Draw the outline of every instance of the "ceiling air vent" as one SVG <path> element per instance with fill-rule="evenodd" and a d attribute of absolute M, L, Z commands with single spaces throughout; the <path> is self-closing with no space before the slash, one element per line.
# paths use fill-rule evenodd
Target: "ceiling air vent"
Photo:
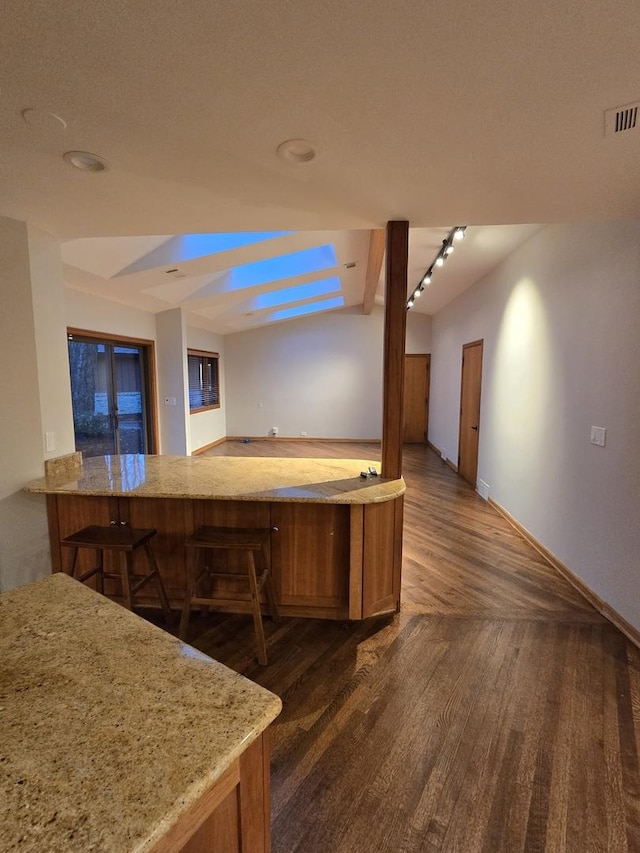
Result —
<path fill-rule="evenodd" d="M 612 136 L 624 132 L 636 129 L 638 126 L 638 118 L 640 102 L 636 102 L 625 106 L 615 108 L 605 111 L 605 136 Z"/>
<path fill-rule="evenodd" d="M 186 274 L 177 268 L 165 269 L 165 273 L 173 278 L 178 279 L 187 277 Z"/>

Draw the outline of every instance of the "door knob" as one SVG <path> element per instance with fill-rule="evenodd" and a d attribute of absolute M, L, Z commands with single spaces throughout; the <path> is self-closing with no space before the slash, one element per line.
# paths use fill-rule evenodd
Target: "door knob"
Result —
<path fill-rule="evenodd" d="M 476 425 L 472 426 L 471 425 L 471 429 L 476 431 L 478 430 L 478 426 Z"/>

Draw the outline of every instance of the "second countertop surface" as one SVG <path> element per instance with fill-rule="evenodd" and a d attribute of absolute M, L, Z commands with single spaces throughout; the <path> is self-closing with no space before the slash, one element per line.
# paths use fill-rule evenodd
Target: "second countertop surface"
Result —
<path fill-rule="evenodd" d="M 0 770 L 0 851 L 48 851 L 110 851 L 142 853 L 153 848 L 157 841 L 277 716 L 281 708 L 280 698 L 63 574 L 54 574 L 46 579 L 0 595 L 0 726 L 3 740 Z"/>
<path fill-rule="evenodd" d="M 405 484 L 402 478 L 390 480 L 379 477 L 361 478 L 360 473 L 372 466 L 379 470 L 380 464 L 369 460 L 298 458 L 197 457 L 160 455 L 113 455 L 86 459 L 76 472 L 45 477 L 28 484 L 26 490 L 33 493 L 224 500 L 303 502 L 342 504 L 362 504 L 382 502 L 395 499 L 405 492 Z"/>

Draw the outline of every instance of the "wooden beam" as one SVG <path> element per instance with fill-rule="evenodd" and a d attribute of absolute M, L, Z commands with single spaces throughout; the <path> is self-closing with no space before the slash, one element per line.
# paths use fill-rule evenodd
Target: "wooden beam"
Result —
<path fill-rule="evenodd" d="M 370 241 L 364 292 L 363 305 L 363 314 L 367 315 L 371 314 L 374 302 L 375 295 L 380 277 L 385 248 L 385 229 L 377 229 L 370 232 Z"/>
<path fill-rule="evenodd" d="M 389 221 L 386 230 L 386 281 L 385 304 L 384 354 L 383 403 L 382 456 L 381 475 L 388 478 L 399 478 L 402 473 L 402 454 L 404 359 L 405 351 L 408 254 L 408 221 Z"/>

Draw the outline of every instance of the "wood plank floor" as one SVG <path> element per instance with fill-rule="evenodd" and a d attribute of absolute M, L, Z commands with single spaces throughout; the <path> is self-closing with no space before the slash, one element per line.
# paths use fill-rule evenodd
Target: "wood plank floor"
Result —
<path fill-rule="evenodd" d="M 551 569 L 517 533 L 426 447 L 409 445 L 405 451 L 406 494 L 402 610 L 396 616 L 349 624 L 289 618 L 276 625 L 265 619 L 270 664 L 262 669 L 252 660 L 253 636 L 250 617 L 215 615 L 193 619 L 193 645 L 282 696 L 284 711 L 272 728 L 273 853 L 412 853 L 418 851 L 481 853 L 550 851 L 640 853 L 640 653 Z M 257 455 L 380 458 L 377 444 L 262 441 L 219 445 L 206 455 Z"/>

